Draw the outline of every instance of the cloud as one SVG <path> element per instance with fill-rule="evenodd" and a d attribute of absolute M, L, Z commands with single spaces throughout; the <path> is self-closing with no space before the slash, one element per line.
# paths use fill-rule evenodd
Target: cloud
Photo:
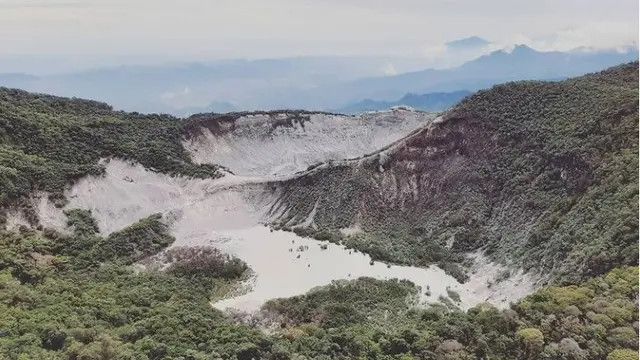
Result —
<path fill-rule="evenodd" d="M 160 96 L 162 99 L 167 100 L 175 100 L 175 99 L 188 97 L 191 93 L 191 89 L 187 86 L 185 86 L 182 90 L 178 91 L 169 91 L 163 92 Z"/>
<path fill-rule="evenodd" d="M 446 55 L 448 51 L 448 46 L 447 48 L 446 44 L 442 43 L 443 44 L 435 44 L 429 45 L 423 48 L 422 51 L 422 56 L 426 59 L 436 59 L 441 58 Z"/>
<path fill-rule="evenodd" d="M 75 1 L 59 1 L 51 0 L 47 1 L 37 0 L 0 0 L 0 8 L 11 9 L 23 9 L 44 8 L 74 8 L 87 7 L 91 5 L 91 4 L 87 2 Z"/>
<path fill-rule="evenodd" d="M 395 67 L 392 63 L 388 63 L 384 66 L 383 70 L 383 74 L 386 76 L 390 76 L 397 75 L 398 73 L 397 69 Z"/>
<path fill-rule="evenodd" d="M 638 42 L 637 31 L 637 27 L 630 24 L 610 22 L 599 22 L 581 26 L 567 27 L 562 29 L 547 37 L 538 38 L 532 41 L 534 45 L 543 50 L 552 50 L 565 51 L 583 47 L 587 47 L 596 49 L 607 48 L 617 48 L 627 46 L 637 46 Z"/>
<path fill-rule="evenodd" d="M 445 43 L 429 45 L 422 49 L 422 55 L 426 66 L 436 68 L 444 68 L 457 66 L 495 50 L 502 49 L 502 46 L 483 39 L 480 41 L 474 41 L 476 45 L 468 46 L 464 45 L 469 38 L 463 38 L 449 41 Z M 462 46 L 459 41 L 462 40 Z"/>
<path fill-rule="evenodd" d="M 232 58 L 260 58 L 317 55 L 365 56 L 370 55 L 422 57 L 427 63 L 450 53 L 441 47 L 448 41 L 475 35 L 493 41 L 489 48 L 522 42 L 540 49 L 565 49 L 573 47 L 616 47 L 637 41 L 638 15 L 638 0 L 616 0 L 614 7 L 610 2 L 591 0 L 541 1 L 507 0 L 464 1 L 460 0 L 399 0 L 395 1 L 373 0 L 180 0 L 82 0 L 0 0 L 0 31 L 4 54 L 69 55 L 85 54 L 95 56 L 160 57 L 171 60 L 194 60 Z"/>

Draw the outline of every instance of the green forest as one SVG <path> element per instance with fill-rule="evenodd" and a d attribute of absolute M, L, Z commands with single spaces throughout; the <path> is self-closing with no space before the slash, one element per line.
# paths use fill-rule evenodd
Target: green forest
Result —
<path fill-rule="evenodd" d="M 637 311 L 638 267 L 622 267 L 578 285 L 544 288 L 504 311 L 483 303 L 463 313 L 450 303 L 423 308 L 413 306 L 417 290 L 409 281 L 364 279 L 340 281 L 298 297 L 273 300 L 264 305 L 260 320 L 268 319 L 277 329 L 266 334 L 250 323 L 240 324 L 211 307 L 210 299 L 243 277 L 246 270 L 241 261 L 210 250 L 200 256 L 177 262 L 165 271 L 137 271 L 130 265 L 141 257 L 159 251 L 173 241 L 155 214 L 105 238 L 96 235 L 90 216 L 74 214 L 70 219 L 73 235 L 23 229 L 18 233 L 0 232 L 0 244 L 3 250 L 0 256 L 0 351 L 8 359 L 253 359 L 477 359 L 630 359 L 637 355 Z"/>
<path fill-rule="evenodd" d="M 222 176 L 218 166 L 194 164 L 180 142 L 187 130 L 182 120 L 168 116 L 119 112 L 100 102 L 49 96 L 0 87 L 0 360 L 66 359 L 70 360 L 179 359 L 187 360 L 314 359 L 428 359 L 441 360 L 494 359 L 629 360 L 638 358 L 638 63 L 632 63 L 598 74 L 558 82 L 521 82 L 497 86 L 468 98 L 448 114 L 453 124 L 470 122 L 485 135 L 493 132 L 503 146 L 496 148 L 489 173 L 485 173 L 488 160 L 481 158 L 471 170 L 484 174 L 488 183 L 501 189 L 489 198 L 501 203 L 507 195 L 518 199 L 513 216 L 536 215 L 526 238 L 497 225 L 483 200 L 453 209 L 423 203 L 409 210 L 417 216 L 406 222 L 407 212 L 368 214 L 369 231 L 361 237 L 345 239 L 335 231 L 354 209 L 354 198 L 374 205 L 377 199 L 364 198 L 361 178 L 348 178 L 340 189 L 334 186 L 343 170 L 333 170 L 325 183 L 308 177 L 290 187 L 308 186 L 307 194 L 294 196 L 301 210 L 315 202 L 306 197 L 330 189 L 335 197 L 323 198 L 332 205 L 318 211 L 326 226 L 322 230 L 298 229 L 299 234 L 334 241 L 345 241 L 381 260 L 422 265 L 436 263 L 464 280 L 463 252 L 482 249 L 497 259 L 514 259 L 528 270 L 553 273 L 546 286 L 503 310 L 484 303 L 463 311 L 447 300 L 425 307 L 415 306 L 419 290 L 409 281 L 364 279 L 338 281 L 293 298 L 273 299 L 252 316 L 235 316 L 218 311 L 210 305 L 251 274 L 245 262 L 210 247 L 188 248 L 174 247 L 163 256 L 172 258 L 169 267 L 140 269 L 138 262 L 158 255 L 175 241 L 160 214 L 154 214 L 106 236 L 102 235 L 90 210 L 66 209 L 67 232 L 41 227 L 28 197 L 43 191 L 59 206 L 65 205 L 64 190 L 81 176 L 102 174 L 101 158 L 122 158 L 169 175 L 201 178 Z M 13 208 L 25 213 L 31 225 L 5 231 L 6 213 Z M 452 248 L 445 247 L 440 240 L 452 237 L 457 240 Z M 461 194 L 481 196 L 473 184 Z M 426 218 L 434 209 L 445 211 L 427 222 Z M 459 128 L 441 134 L 440 145 Z M 415 153 L 396 153 L 397 161 Z M 476 175 L 460 181 L 481 181 Z M 460 200 L 446 196 L 438 200 Z"/>

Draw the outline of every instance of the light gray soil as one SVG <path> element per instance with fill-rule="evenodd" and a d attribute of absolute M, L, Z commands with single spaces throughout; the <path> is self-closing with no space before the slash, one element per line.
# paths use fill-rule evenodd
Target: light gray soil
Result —
<path fill-rule="evenodd" d="M 367 113 L 355 117 L 342 115 L 312 114 L 309 120 L 302 123 L 294 123 L 290 126 L 279 126 L 274 129 L 272 124 L 278 119 L 265 115 L 253 115 L 241 117 L 235 121 L 234 129 L 223 134 L 214 134 L 206 128 L 202 135 L 184 142 L 184 146 L 189 150 L 195 162 L 223 165 L 237 175 L 264 176 L 286 176 L 306 169 L 310 166 L 323 162 L 358 157 L 375 151 L 403 137 L 434 119 L 435 114 L 404 110 Z"/>

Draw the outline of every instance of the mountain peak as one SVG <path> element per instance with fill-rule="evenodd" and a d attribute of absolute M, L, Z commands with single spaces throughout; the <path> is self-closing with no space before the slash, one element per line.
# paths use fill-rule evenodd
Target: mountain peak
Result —
<path fill-rule="evenodd" d="M 536 50 L 524 44 L 518 44 L 514 46 L 510 53 L 513 54 L 529 54 L 534 52 L 538 52 Z"/>
<path fill-rule="evenodd" d="M 471 36 L 465 38 L 454 40 L 446 43 L 447 48 L 454 50 L 459 50 L 474 49 L 486 46 L 491 43 L 487 40 L 477 36 Z"/>

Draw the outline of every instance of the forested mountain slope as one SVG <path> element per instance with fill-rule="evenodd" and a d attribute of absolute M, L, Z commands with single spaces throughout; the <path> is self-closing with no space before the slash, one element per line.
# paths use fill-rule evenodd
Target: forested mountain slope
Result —
<path fill-rule="evenodd" d="M 63 201 L 62 191 L 68 183 L 88 174 L 99 174 L 102 170 L 98 160 L 111 156 L 135 161 L 149 168 L 166 173 L 200 177 L 219 177 L 217 166 L 193 164 L 188 154 L 181 144 L 184 123 L 173 117 L 165 115 L 146 115 L 116 111 L 106 104 L 88 100 L 64 98 L 41 94 L 34 94 L 14 89 L 0 88 L 0 208 L 13 204 L 35 191 L 46 191 L 59 201 Z"/>
<path fill-rule="evenodd" d="M 465 278 L 453 265 L 462 261 L 461 254 L 479 250 L 501 261 L 510 262 L 559 281 L 575 281 L 601 274 L 616 266 L 637 264 L 638 214 L 638 62 L 560 82 L 515 82 L 497 86 L 469 97 L 431 125 L 386 149 L 362 159 L 321 166 L 283 184 L 274 185 L 273 189 L 280 197 L 279 210 L 288 209 L 279 224 L 286 227 L 294 226 L 314 211 L 313 229 L 297 229 L 306 233 L 322 233 L 386 260 L 424 265 L 435 262 Z M 357 227 L 363 232 L 345 238 L 336 230 Z"/>

